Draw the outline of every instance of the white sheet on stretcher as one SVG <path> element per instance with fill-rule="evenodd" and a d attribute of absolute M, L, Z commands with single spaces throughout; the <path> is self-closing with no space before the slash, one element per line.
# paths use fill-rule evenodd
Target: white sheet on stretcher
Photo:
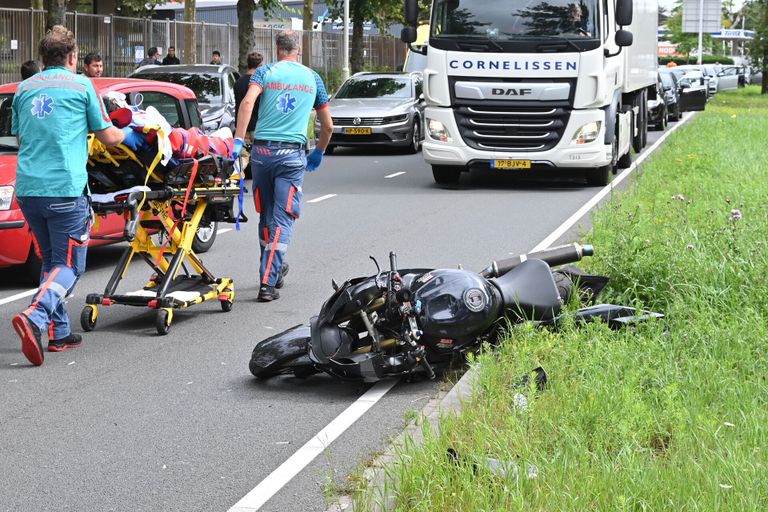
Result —
<path fill-rule="evenodd" d="M 200 292 L 194 291 L 174 291 L 167 294 L 166 297 L 170 297 L 178 300 L 184 302 L 188 302 L 196 299 L 201 296 Z M 142 289 L 137 291 L 129 292 L 125 295 L 131 296 L 154 297 L 157 295 L 156 291 Z"/>
<path fill-rule="evenodd" d="M 115 198 L 122 195 L 127 195 L 133 192 L 147 192 L 152 190 L 148 187 L 143 185 L 139 185 L 126 189 L 125 189 L 110 193 L 104 194 L 91 194 L 91 201 L 94 203 L 111 203 L 115 202 Z"/>

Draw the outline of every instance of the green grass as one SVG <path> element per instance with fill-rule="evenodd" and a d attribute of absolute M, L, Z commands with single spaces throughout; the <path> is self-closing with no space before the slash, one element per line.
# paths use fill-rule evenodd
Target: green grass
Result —
<path fill-rule="evenodd" d="M 481 367 L 475 392 L 459 416 L 444 417 L 437 433 L 424 426 L 425 442 L 407 444 L 398 451 L 397 463 L 387 468 L 391 480 L 386 491 L 398 511 L 768 511 L 768 304 L 766 300 L 768 264 L 768 172 L 765 155 L 768 144 L 768 99 L 753 89 L 718 94 L 705 111 L 671 136 L 666 144 L 644 164 L 633 188 L 618 195 L 595 216 L 593 231 L 586 237 L 596 247 L 596 256 L 583 266 L 613 279 L 604 299 L 641 305 L 666 313 L 664 321 L 647 323 L 634 330 L 612 331 L 598 324 L 552 332 L 525 325 L 517 327 L 499 350 L 480 356 Z M 518 378 L 541 364 L 549 374 L 549 387 L 541 393 L 523 389 L 530 402 L 525 410 L 515 406 Z M 505 476 L 487 466 L 487 457 L 509 462 Z M 371 509 L 376 497 L 358 496 L 356 511 Z M 453 463 L 446 453 L 449 447 L 459 453 L 462 463 Z M 537 477 L 528 478 L 528 468 L 536 468 Z"/>

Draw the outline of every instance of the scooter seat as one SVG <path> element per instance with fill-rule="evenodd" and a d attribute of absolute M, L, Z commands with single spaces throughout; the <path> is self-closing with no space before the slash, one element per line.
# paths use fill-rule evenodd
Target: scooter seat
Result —
<path fill-rule="evenodd" d="M 547 321 L 553 319 L 561 310 L 561 300 L 549 265 L 541 259 L 529 259 L 498 278 L 488 279 L 500 292 L 506 313 L 513 315 L 522 320 Z"/>

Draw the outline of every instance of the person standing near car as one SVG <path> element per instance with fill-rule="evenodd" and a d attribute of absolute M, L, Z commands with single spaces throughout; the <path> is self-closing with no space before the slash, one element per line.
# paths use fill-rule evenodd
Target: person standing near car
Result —
<path fill-rule="evenodd" d="M 217 50 L 212 51 L 212 55 L 210 63 L 212 65 L 220 65 L 222 64 L 221 53 Z"/>
<path fill-rule="evenodd" d="M 175 55 L 175 46 L 169 46 L 167 56 L 163 58 L 162 63 L 164 65 L 176 65 L 180 64 L 180 59 Z"/>
<path fill-rule="evenodd" d="M 150 65 L 160 65 L 161 61 L 157 59 L 160 57 L 160 53 L 157 47 L 150 47 L 147 53 L 147 56 L 140 61 L 137 66 L 137 69 L 143 66 Z"/>
<path fill-rule="evenodd" d="M 63 26 L 54 26 L 40 42 L 39 51 L 45 70 L 20 83 L 12 101 L 12 133 L 16 135 L 19 143 L 16 179 L 16 198 L 31 232 L 42 263 L 41 283 L 29 307 L 12 318 L 12 326 L 21 339 L 23 353 L 32 364 L 40 366 L 44 360 L 41 332 L 52 326 L 48 351 L 58 351 L 79 346 L 82 338 L 72 332 L 64 301 L 85 269 L 86 250 L 89 237 L 89 200 L 86 195 L 87 175 L 87 134 L 93 132 L 98 140 L 108 145 L 132 142 L 124 137 L 137 137 L 114 127 L 105 113 L 103 105 L 88 77 L 76 74 L 78 50 L 73 33 Z"/>
<path fill-rule="evenodd" d="M 304 171 L 316 171 L 320 167 L 325 149 L 330 141 L 333 126 L 328 102 L 329 98 L 322 80 L 317 73 L 298 62 L 300 51 L 300 37 L 295 31 L 280 31 L 275 38 L 278 62 L 262 66 L 252 75 L 248 91 L 237 114 L 237 123 L 234 153 L 238 156 L 244 144 L 244 138 L 256 100 L 261 97 L 251 156 L 251 164 L 255 205 L 259 215 L 259 235 L 261 248 L 259 301 L 267 302 L 280 298 L 277 289 L 281 287 L 288 268 L 284 261 L 294 222 L 300 215 Z M 321 130 L 316 148 L 307 156 L 306 151 L 308 122 L 313 107 L 317 112 Z"/>
<path fill-rule="evenodd" d="M 20 69 L 20 74 L 23 81 L 30 77 L 41 71 L 40 67 L 37 62 L 33 60 L 23 62 Z"/>
<path fill-rule="evenodd" d="M 103 73 L 103 59 L 99 54 L 95 53 L 89 53 L 83 58 L 83 63 L 84 75 L 90 78 L 98 78 L 102 77 Z"/>
<path fill-rule="evenodd" d="M 261 53 L 257 52 L 252 52 L 247 55 L 247 72 L 239 78 L 234 85 L 235 105 L 236 117 L 239 112 L 241 103 L 248 90 L 250 81 L 257 68 L 261 66 L 263 62 L 263 57 Z M 260 98 L 257 98 L 253 108 L 250 120 L 247 127 L 244 139 L 247 142 L 252 142 L 252 137 L 258 116 L 259 102 Z"/>

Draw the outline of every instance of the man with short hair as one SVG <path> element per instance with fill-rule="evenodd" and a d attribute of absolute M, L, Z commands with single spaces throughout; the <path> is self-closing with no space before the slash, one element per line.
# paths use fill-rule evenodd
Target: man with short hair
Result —
<path fill-rule="evenodd" d="M 247 72 L 239 78 L 234 85 L 234 89 L 236 113 L 239 112 L 240 105 L 248 90 L 250 81 L 257 68 L 261 66 L 263 62 L 263 57 L 261 53 L 257 52 L 252 52 L 247 55 Z M 252 110 L 251 117 L 246 130 L 246 141 L 251 136 L 256 124 L 258 116 L 259 99 L 258 97 Z"/>
<path fill-rule="evenodd" d="M 222 63 L 221 57 L 221 53 L 217 50 L 212 51 L 212 57 L 210 63 L 212 65 L 221 65 Z"/>
<path fill-rule="evenodd" d="M 162 63 L 164 65 L 176 65 L 180 64 L 180 59 L 175 55 L 175 46 L 169 46 L 167 56 L 163 58 Z"/>
<path fill-rule="evenodd" d="M 159 65 L 162 63 L 157 59 L 160 57 L 160 53 L 157 47 L 150 47 L 145 58 L 141 60 L 137 66 L 137 68 L 148 65 Z"/>
<path fill-rule="evenodd" d="M 90 131 L 105 145 L 129 144 L 127 137 L 138 137 L 114 127 L 105 113 L 103 104 L 89 79 L 75 73 L 78 60 L 78 49 L 73 33 L 63 26 L 57 25 L 47 32 L 39 45 L 39 53 L 45 70 L 20 83 L 13 98 L 11 132 L 16 135 L 19 143 L 16 174 L 16 199 L 33 236 L 35 248 L 42 259 L 41 283 L 28 309 L 12 318 L 12 326 L 21 339 L 23 353 L 33 365 L 42 365 L 44 357 L 41 336 L 52 325 L 48 350 L 56 352 L 80 346 L 81 336 L 72 332 L 64 301 L 72 292 L 79 276 L 84 272 L 89 234 L 89 199 L 86 195 L 88 146 L 87 137 Z"/>
<path fill-rule="evenodd" d="M 103 61 L 101 56 L 97 53 L 88 53 L 83 60 L 83 67 L 85 76 L 92 78 L 100 78 L 103 74 Z"/>
<path fill-rule="evenodd" d="M 29 60 L 22 63 L 20 70 L 22 80 L 26 80 L 28 78 L 41 71 L 39 64 L 33 60 Z"/>
<path fill-rule="evenodd" d="M 300 215 L 304 172 L 317 170 L 321 163 L 324 151 L 330 140 L 333 127 L 326 89 L 319 74 L 299 63 L 300 35 L 293 31 L 280 31 L 275 38 L 278 62 L 259 67 L 252 75 L 248 91 L 243 99 L 238 113 L 234 150 L 236 157 L 243 148 L 245 134 L 255 102 L 261 97 L 251 156 L 255 206 L 260 215 L 259 234 L 261 248 L 259 301 L 268 302 L 280 298 L 276 288 L 281 288 L 288 266 L 283 264 L 294 222 Z M 316 147 L 307 157 L 306 150 L 308 121 L 313 107 L 317 112 L 322 131 Z"/>

